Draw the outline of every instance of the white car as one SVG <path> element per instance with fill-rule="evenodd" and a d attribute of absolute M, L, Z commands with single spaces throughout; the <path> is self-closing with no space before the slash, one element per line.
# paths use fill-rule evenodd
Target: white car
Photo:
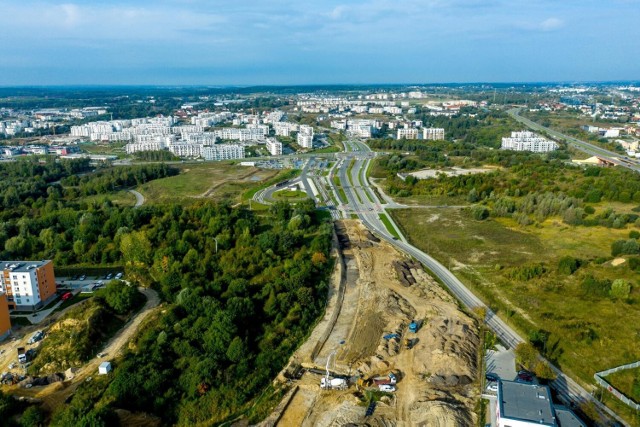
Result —
<path fill-rule="evenodd" d="M 379 390 L 383 392 L 394 392 L 396 391 L 396 387 L 392 385 L 386 384 L 384 384 L 379 386 Z"/>
<path fill-rule="evenodd" d="M 497 392 L 498 390 L 498 383 L 496 382 L 492 382 L 488 384 L 487 389 L 488 391 Z"/>

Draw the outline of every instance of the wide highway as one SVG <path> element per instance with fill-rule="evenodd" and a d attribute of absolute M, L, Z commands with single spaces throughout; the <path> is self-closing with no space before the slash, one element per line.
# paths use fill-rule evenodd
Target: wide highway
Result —
<path fill-rule="evenodd" d="M 615 164 L 635 171 L 640 173 L 640 164 L 635 163 L 635 160 L 624 159 L 626 155 L 607 150 L 594 144 L 592 144 L 541 125 L 531 120 L 520 115 L 520 108 L 514 108 L 507 111 L 508 114 L 517 121 L 525 125 L 529 128 L 536 131 L 545 133 L 556 140 L 563 141 L 579 150 L 591 155 L 603 158 Z"/>
<path fill-rule="evenodd" d="M 508 347 L 513 348 L 525 340 L 500 318 L 482 301 L 477 297 L 448 269 L 435 259 L 406 241 L 388 214 L 387 216 L 401 238 L 395 238 L 387 229 L 380 219 L 380 214 L 386 215 L 385 206 L 377 197 L 370 185 L 366 176 L 367 165 L 375 154 L 371 152 L 368 146 L 360 141 L 350 140 L 345 143 L 345 148 L 349 151 L 341 155 L 342 161 L 334 173 L 338 176 L 348 202 L 343 208 L 346 218 L 349 214 L 355 214 L 370 231 L 405 253 L 419 261 L 429 269 L 450 291 L 463 305 L 471 309 L 482 308 L 486 312 L 485 323 L 499 338 Z M 574 404 L 579 405 L 586 402 L 593 402 L 596 407 L 623 425 L 628 425 L 612 411 L 596 399 L 587 391 L 557 368 L 547 361 L 557 375 L 557 379 L 550 384 L 566 404 Z M 354 161 L 350 172 L 351 180 L 348 176 L 349 168 L 353 159 Z M 329 179 L 330 184 L 335 187 L 333 180 Z"/>

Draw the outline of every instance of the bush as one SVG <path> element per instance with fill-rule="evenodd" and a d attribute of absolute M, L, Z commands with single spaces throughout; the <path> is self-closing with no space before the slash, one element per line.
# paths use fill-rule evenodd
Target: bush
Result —
<path fill-rule="evenodd" d="M 36 427 L 43 426 L 45 422 L 45 415 L 40 407 L 36 406 L 29 406 L 24 412 L 21 417 L 20 422 L 21 427 Z"/>
<path fill-rule="evenodd" d="M 481 221 L 487 219 L 489 216 L 489 211 L 487 207 L 483 206 L 474 206 L 471 211 L 472 213 L 472 217 L 477 220 Z"/>
<path fill-rule="evenodd" d="M 631 254 L 632 255 L 640 253 L 640 245 L 637 240 L 633 239 L 627 240 L 618 240 L 611 244 L 611 255 L 615 256 L 627 254 Z"/>
<path fill-rule="evenodd" d="M 610 293 L 610 296 L 615 299 L 622 299 L 620 300 L 628 299 L 631 291 L 631 286 L 628 282 L 623 279 L 617 279 L 612 282 Z"/>
<path fill-rule="evenodd" d="M 640 238 L 640 232 L 636 230 L 633 230 L 629 232 L 629 238 L 632 239 L 636 239 L 636 240 Z"/>
<path fill-rule="evenodd" d="M 558 265 L 558 273 L 566 275 L 570 275 L 577 271 L 580 265 L 579 260 L 569 256 L 565 256 L 559 260 Z"/>
<path fill-rule="evenodd" d="M 608 296 L 611 290 L 612 285 L 610 280 L 606 279 L 600 280 L 591 275 L 589 275 L 584 278 L 582 282 L 583 292 L 588 296 Z"/>
<path fill-rule="evenodd" d="M 527 281 L 541 276 L 546 273 L 547 269 L 543 264 L 537 264 L 535 265 L 527 265 L 513 268 L 509 275 L 513 279 L 523 281 Z"/>

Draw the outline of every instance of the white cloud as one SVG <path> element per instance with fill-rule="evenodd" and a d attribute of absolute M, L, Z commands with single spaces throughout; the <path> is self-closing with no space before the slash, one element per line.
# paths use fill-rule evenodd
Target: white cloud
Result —
<path fill-rule="evenodd" d="M 564 21 L 558 18 L 552 17 L 543 21 L 539 24 L 539 28 L 544 31 L 550 31 L 558 29 L 564 26 Z"/>

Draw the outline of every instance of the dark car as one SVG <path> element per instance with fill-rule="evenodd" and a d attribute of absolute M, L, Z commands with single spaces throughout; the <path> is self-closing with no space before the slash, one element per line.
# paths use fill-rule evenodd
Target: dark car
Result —
<path fill-rule="evenodd" d="M 485 377 L 487 381 L 494 382 L 496 382 L 500 380 L 500 378 L 497 374 L 493 373 L 487 373 Z"/>
<path fill-rule="evenodd" d="M 534 375 L 530 372 L 526 371 L 522 370 L 524 371 L 519 371 L 517 375 L 516 382 L 528 383 L 532 383 L 534 380 Z"/>

